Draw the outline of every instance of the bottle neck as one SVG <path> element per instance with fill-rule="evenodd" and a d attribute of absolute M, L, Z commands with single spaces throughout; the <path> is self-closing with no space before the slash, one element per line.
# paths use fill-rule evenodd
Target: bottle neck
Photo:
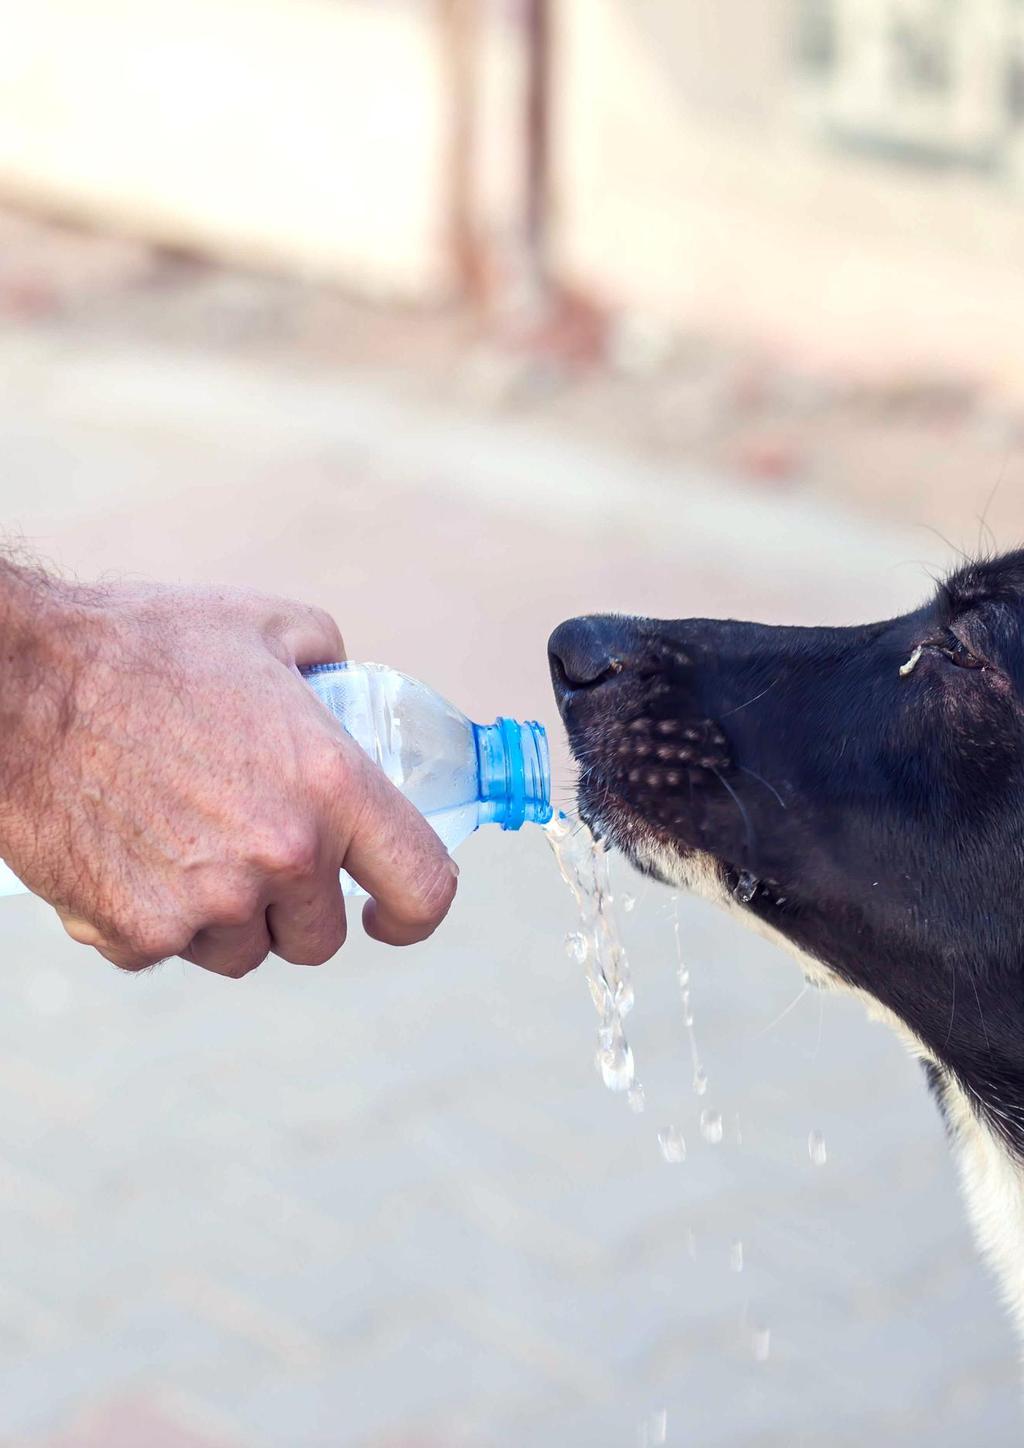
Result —
<path fill-rule="evenodd" d="M 481 823 L 495 822 L 506 830 L 517 830 L 526 822 L 545 824 L 551 819 L 549 754 L 546 733 L 541 724 L 500 717 L 491 725 L 473 725 L 478 760 L 478 793 Z"/>

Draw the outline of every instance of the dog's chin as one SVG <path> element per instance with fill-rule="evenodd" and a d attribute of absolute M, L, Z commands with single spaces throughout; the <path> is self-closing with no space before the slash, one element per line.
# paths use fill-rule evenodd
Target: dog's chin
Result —
<path fill-rule="evenodd" d="M 578 802 L 579 814 L 595 836 L 623 854 L 633 867 L 643 874 L 671 887 L 713 897 L 721 897 L 728 892 L 729 866 L 710 852 L 688 844 L 654 824 L 619 795 L 604 787 L 597 791 L 581 788 Z"/>

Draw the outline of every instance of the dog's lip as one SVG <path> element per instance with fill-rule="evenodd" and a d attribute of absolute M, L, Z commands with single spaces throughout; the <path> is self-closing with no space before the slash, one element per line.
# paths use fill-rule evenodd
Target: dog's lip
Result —
<path fill-rule="evenodd" d="M 629 838 L 631 826 L 642 830 L 650 841 L 684 858 L 695 851 L 714 859 L 731 894 L 737 886 L 741 875 L 749 874 L 763 884 L 761 873 L 748 864 L 739 863 L 704 844 L 688 844 L 671 831 L 656 823 L 617 789 L 613 782 L 599 770 L 591 769 L 586 785 L 580 787 L 577 798 L 579 816 L 595 836 L 628 854 L 632 845 Z"/>
<path fill-rule="evenodd" d="M 578 793 L 579 814 L 596 838 L 602 838 L 618 848 L 624 848 L 623 842 L 618 838 L 626 822 L 638 825 L 653 839 L 664 845 L 679 850 L 686 848 L 671 833 L 652 823 L 600 773 L 591 776 L 591 781 L 584 789 L 588 793 L 595 788 L 600 798 L 581 800 Z"/>

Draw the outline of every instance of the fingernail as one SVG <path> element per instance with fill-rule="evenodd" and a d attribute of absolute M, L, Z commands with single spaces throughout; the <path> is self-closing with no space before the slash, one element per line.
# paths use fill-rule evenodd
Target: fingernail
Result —
<path fill-rule="evenodd" d="M 450 855 L 448 858 L 448 864 L 454 878 L 458 879 L 460 872 L 459 866 Z"/>

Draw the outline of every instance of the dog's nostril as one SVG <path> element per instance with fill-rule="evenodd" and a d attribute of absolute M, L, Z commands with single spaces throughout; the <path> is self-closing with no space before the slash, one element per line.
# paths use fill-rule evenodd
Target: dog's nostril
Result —
<path fill-rule="evenodd" d="M 598 621 L 583 617 L 569 620 L 556 628 L 549 639 L 548 650 L 552 673 L 556 683 L 568 688 L 583 688 L 594 685 L 621 670 L 622 662 L 615 654 Z"/>

